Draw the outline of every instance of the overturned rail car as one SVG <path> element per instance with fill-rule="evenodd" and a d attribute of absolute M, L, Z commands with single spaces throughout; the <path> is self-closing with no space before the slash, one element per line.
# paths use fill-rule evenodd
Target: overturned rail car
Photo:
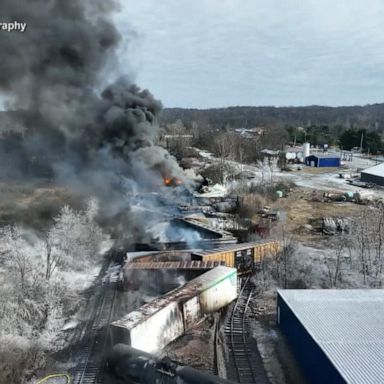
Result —
<path fill-rule="evenodd" d="M 232 302 L 237 296 L 237 273 L 236 269 L 223 266 L 218 266 L 190 281 L 183 286 L 173 290 L 132 312 L 112 323 L 110 327 L 112 344 L 123 343 L 146 352 L 155 353 L 184 333 L 189 329 L 205 315 L 216 311 Z"/>
<path fill-rule="evenodd" d="M 192 260 L 207 261 L 224 261 L 226 266 L 236 268 L 239 275 L 249 273 L 259 269 L 264 258 L 270 255 L 274 255 L 280 250 L 279 241 L 273 241 L 265 242 L 259 241 L 261 242 L 253 242 L 237 244 L 227 246 L 209 250 L 194 252 L 190 255 Z"/>
<path fill-rule="evenodd" d="M 224 261 L 210 261 L 206 262 L 200 261 L 168 261 L 158 262 L 131 262 L 126 264 L 123 269 L 120 278 L 120 288 L 127 290 L 138 290 L 152 294 L 164 294 L 186 282 L 191 280 L 208 271 L 220 265 L 225 265 Z"/>

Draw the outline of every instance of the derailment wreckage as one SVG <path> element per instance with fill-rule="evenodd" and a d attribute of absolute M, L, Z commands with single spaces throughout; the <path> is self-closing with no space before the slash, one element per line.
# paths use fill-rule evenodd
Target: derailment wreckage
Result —
<path fill-rule="evenodd" d="M 173 384 L 235 384 L 235 382 L 215 376 L 207 372 L 200 371 L 177 362 L 173 361 L 168 358 L 159 359 L 152 355 L 136 349 L 124 344 L 118 344 L 114 346 L 107 362 L 107 366 L 110 372 L 126 382 L 127 383 L 150 384 L 164 383 Z"/>

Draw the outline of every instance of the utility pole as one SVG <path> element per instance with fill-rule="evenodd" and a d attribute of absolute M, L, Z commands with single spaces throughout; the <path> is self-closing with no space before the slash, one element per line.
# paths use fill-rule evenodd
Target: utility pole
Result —
<path fill-rule="evenodd" d="M 362 153 L 362 149 L 363 139 L 363 131 L 361 134 L 360 149 L 360 153 Z"/>

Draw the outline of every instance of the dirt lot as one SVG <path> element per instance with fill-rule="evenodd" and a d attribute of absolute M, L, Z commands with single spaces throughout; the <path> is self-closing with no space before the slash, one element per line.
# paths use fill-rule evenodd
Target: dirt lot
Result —
<path fill-rule="evenodd" d="M 287 232 L 302 242 L 320 240 L 325 237 L 318 232 L 309 229 L 308 224 L 313 224 L 325 217 L 354 218 L 364 209 L 364 206 L 350 202 L 324 202 L 312 200 L 322 197 L 322 193 L 315 191 L 310 191 L 306 189 L 298 188 L 293 191 L 288 197 L 279 200 L 272 206 L 281 212 L 281 219 L 279 225 Z"/>
<path fill-rule="evenodd" d="M 23 223 L 35 228 L 40 229 L 46 225 L 59 210 L 63 205 L 68 204 L 75 208 L 80 208 L 80 198 L 66 189 L 52 184 L 48 181 L 42 180 L 40 181 L 20 183 L 16 182 L 0 182 L 0 226 L 16 223 Z"/>
<path fill-rule="evenodd" d="M 301 171 L 301 172 L 305 174 L 310 174 L 314 175 L 330 173 L 336 173 L 335 171 L 335 167 L 323 167 L 319 168 L 313 167 L 305 167 L 304 165 Z M 336 172 L 338 169 L 339 168 L 336 168 Z M 341 173 L 341 168 L 340 171 Z"/>
<path fill-rule="evenodd" d="M 162 352 L 162 356 L 167 356 L 172 359 L 183 363 L 195 368 L 213 372 L 213 335 L 214 331 L 213 322 L 210 317 L 207 319 L 167 346 Z"/>

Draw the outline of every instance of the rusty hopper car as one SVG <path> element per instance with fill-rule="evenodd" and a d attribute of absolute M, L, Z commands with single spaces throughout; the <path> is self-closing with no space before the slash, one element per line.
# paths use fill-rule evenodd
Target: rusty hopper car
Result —
<path fill-rule="evenodd" d="M 132 262 L 125 265 L 121 276 L 120 287 L 127 290 L 138 290 L 152 294 L 163 294 L 179 286 L 181 281 L 185 282 L 193 279 L 209 270 L 221 265 L 226 265 L 221 261 L 210 261 L 206 262 L 200 261 L 169 261 L 165 262 Z"/>
<path fill-rule="evenodd" d="M 183 286 L 172 291 L 128 314 L 122 318 L 112 323 L 110 328 L 112 340 L 112 344 L 123 342 L 135 348 L 151 353 L 155 353 L 189 329 L 206 314 L 216 311 L 232 302 L 237 296 L 237 273 L 236 269 L 223 266 L 219 266 L 201 275 Z"/>
<path fill-rule="evenodd" d="M 208 261 L 224 261 L 227 266 L 236 268 L 239 274 L 249 273 L 260 267 L 262 260 L 268 255 L 276 254 L 279 250 L 279 244 L 277 241 L 261 242 L 253 242 L 237 244 L 219 248 L 192 253 L 191 258 L 193 260 Z"/>

